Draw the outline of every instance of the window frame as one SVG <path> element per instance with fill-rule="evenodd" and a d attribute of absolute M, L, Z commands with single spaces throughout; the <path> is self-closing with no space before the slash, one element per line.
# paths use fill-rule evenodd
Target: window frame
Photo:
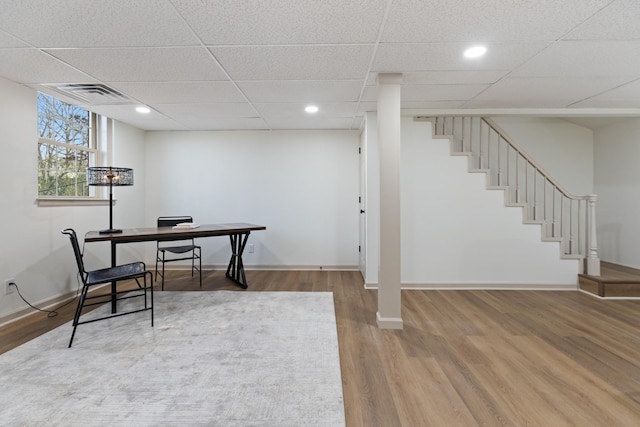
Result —
<path fill-rule="evenodd" d="M 93 166 L 102 165 L 104 157 L 103 151 L 110 151 L 111 147 L 111 138 L 112 132 L 102 132 L 103 127 L 108 127 L 112 125 L 112 120 L 98 114 L 83 107 L 71 103 L 44 92 L 38 92 L 37 106 L 38 112 L 38 121 L 40 112 L 39 110 L 40 94 L 50 97 L 59 102 L 62 102 L 79 108 L 87 112 L 89 117 L 89 126 L 88 131 L 89 143 L 89 147 L 54 140 L 42 137 L 38 134 L 36 146 L 39 152 L 41 144 L 69 149 L 79 150 L 88 154 L 88 162 L 89 166 Z M 52 196 L 46 195 L 40 195 L 38 189 L 36 189 L 36 202 L 38 206 L 53 206 L 104 205 L 110 203 L 103 191 L 92 186 L 88 186 L 88 195 L 71 196 L 65 195 L 61 196 L 57 195 Z M 41 168 L 39 162 L 36 163 L 36 184 L 39 185 Z"/>

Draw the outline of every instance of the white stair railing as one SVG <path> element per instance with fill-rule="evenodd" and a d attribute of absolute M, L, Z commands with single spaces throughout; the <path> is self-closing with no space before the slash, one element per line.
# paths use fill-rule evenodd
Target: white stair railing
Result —
<path fill-rule="evenodd" d="M 568 192 L 558 183 L 538 164 L 511 140 L 499 126 L 490 119 L 481 117 L 442 116 L 432 118 L 434 134 L 451 138 L 454 153 L 463 153 L 470 156 L 471 170 L 487 172 L 489 188 L 499 188 L 505 190 L 508 205 L 523 207 L 524 221 L 528 223 L 538 223 L 543 227 L 543 240 L 560 241 L 561 251 L 564 257 L 581 258 L 585 261 L 583 268 L 588 275 L 600 275 L 600 264 L 597 251 L 595 212 L 596 195 L 577 196 Z"/>

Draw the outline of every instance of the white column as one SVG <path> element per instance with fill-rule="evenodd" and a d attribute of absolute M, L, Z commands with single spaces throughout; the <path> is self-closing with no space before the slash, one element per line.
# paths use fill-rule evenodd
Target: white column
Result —
<path fill-rule="evenodd" d="M 400 87 L 402 79 L 402 74 L 378 74 L 377 91 L 378 136 L 380 159 L 380 254 L 377 322 L 379 328 L 388 329 L 403 329 L 403 322 L 401 316 L 401 243 L 400 190 L 400 157 L 401 121 L 400 106 L 401 96 Z"/>

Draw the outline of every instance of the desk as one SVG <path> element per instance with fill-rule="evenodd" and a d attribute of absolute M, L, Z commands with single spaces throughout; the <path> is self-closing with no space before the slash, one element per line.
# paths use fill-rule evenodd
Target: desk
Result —
<path fill-rule="evenodd" d="M 232 254 L 225 275 L 245 290 L 248 286 L 246 280 L 242 257 L 247 241 L 251 231 L 266 230 L 266 226 L 242 223 L 233 223 L 229 224 L 207 224 L 191 229 L 175 229 L 171 227 L 157 227 L 125 229 L 120 233 L 101 234 L 97 231 L 88 231 L 85 236 L 85 242 L 94 242 L 109 241 L 111 245 L 111 265 L 116 267 L 116 246 L 123 243 L 127 243 L 163 240 L 180 240 L 194 238 L 229 235 Z M 116 312 L 115 299 L 112 299 L 112 312 Z M 112 293 L 115 293 L 115 283 L 112 283 Z"/>

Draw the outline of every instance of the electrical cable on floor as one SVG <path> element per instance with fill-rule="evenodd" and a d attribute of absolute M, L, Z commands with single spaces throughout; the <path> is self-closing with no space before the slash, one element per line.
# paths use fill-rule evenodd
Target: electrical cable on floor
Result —
<path fill-rule="evenodd" d="M 54 317 L 58 315 L 57 310 L 73 302 L 77 298 L 79 293 L 80 285 L 79 272 L 76 278 L 78 284 L 74 298 L 73 298 L 57 307 L 51 310 L 42 309 L 33 305 L 23 297 L 21 293 L 17 283 L 13 282 L 11 283 L 15 288 L 19 296 L 25 304 L 26 304 L 30 307 L 38 311 L 44 312 L 48 314 L 48 317 Z M 84 242 L 82 247 L 81 256 L 83 256 L 86 242 Z"/>
<path fill-rule="evenodd" d="M 52 310 L 48 310 L 37 307 L 33 305 L 23 297 L 21 293 L 17 283 L 13 282 L 12 284 L 15 288 L 19 296 L 22 300 L 24 302 L 30 307 L 36 310 L 47 313 L 49 317 L 54 317 L 58 315 L 58 310 L 63 307 L 73 302 L 78 295 L 79 291 L 79 285 L 76 290 L 76 294 L 74 298 L 56 307 Z"/>

